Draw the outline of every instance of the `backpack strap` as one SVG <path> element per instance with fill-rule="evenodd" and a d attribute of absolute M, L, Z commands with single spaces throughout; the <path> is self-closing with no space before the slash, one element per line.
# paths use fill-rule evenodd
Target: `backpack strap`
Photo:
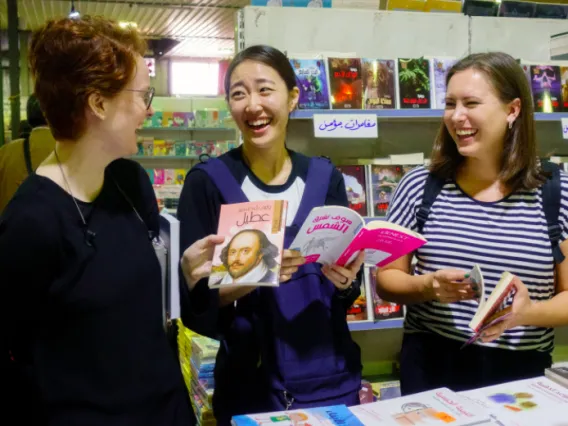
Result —
<path fill-rule="evenodd" d="M 31 159 L 30 140 L 30 135 L 29 133 L 25 135 L 23 145 L 23 151 L 26 167 L 29 176 L 30 175 L 34 172 L 33 171 Z"/>
<path fill-rule="evenodd" d="M 548 235 L 551 242 L 553 255 L 554 259 L 557 264 L 561 263 L 565 258 L 560 248 L 560 242 L 562 235 L 562 230 L 559 223 L 559 218 L 561 199 L 561 186 L 560 169 L 558 165 L 547 161 L 542 161 L 542 170 L 549 175 L 542 187 L 542 199 L 544 212 L 547 224 Z"/>
<path fill-rule="evenodd" d="M 306 182 L 300 205 L 297 212 L 292 225 L 294 227 L 300 228 L 314 206 L 324 206 L 333 169 L 333 165 L 329 159 L 325 157 L 312 157 L 310 160 Z"/>
<path fill-rule="evenodd" d="M 430 173 L 427 178 L 424 188 L 422 202 L 416 214 L 417 226 L 417 233 L 423 233 L 423 228 L 426 222 L 432 206 L 439 193 L 440 193 L 445 183 L 445 179 L 441 178 Z"/>
<path fill-rule="evenodd" d="M 217 158 L 211 158 L 194 166 L 190 171 L 197 169 L 205 171 L 220 192 L 223 198 L 227 204 L 231 204 L 245 202 L 249 201 L 247 197 L 242 190 L 239 184 L 225 163 Z"/>

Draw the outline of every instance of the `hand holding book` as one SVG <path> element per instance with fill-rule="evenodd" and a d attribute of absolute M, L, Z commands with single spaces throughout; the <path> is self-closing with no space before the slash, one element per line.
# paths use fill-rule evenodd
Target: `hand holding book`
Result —
<path fill-rule="evenodd" d="M 468 277 L 464 271 L 451 269 L 444 269 L 437 271 L 431 275 L 431 279 L 426 284 L 426 291 L 429 295 L 428 299 L 432 299 L 442 303 L 453 303 L 464 300 L 474 299 L 476 296 L 476 292 L 471 282 L 465 281 Z"/>
<path fill-rule="evenodd" d="M 292 275 L 299 269 L 299 267 L 305 263 L 305 259 L 300 252 L 293 250 L 283 250 L 282 261 L 280 272 L 280 283 L 290 280 Z"/>
<path fill-rule="evenodd" d="M 195 242 L 185 250 L 182 256 L 181 263 L 182 270 L 187 284 L 190 290 L 191 291 L 197 282 L 203 278 L 208 277 L 211 271 L 213 254 L 216 246 L 224 242 L 225 237 L 218 235 L 210 235 Z"/>
<path fill-rule="evenodd" d="M 344 267 L 335 264 L 329 265 L 323 265 L 322 270 L 323 274 L 331 281 L 338 290 L 343 291 L 350 287 L 352 283 L 364 262 L 365 256 L 365 252 L 360 252 L 354 261 Z"/>
<path fill-rule="evenodd" d="M 481 341 L 485 343 L 491 342 L 497 339 L 507 330 L 522 325 L 524 313 L 529 309 L 532 304 L 528 290 L 524 283 L 518 277 L 513 276 L 511 283 L 513 290 L 513 301 L 512 305 L 495 313 L 485 321 L 481 334 Z"/>

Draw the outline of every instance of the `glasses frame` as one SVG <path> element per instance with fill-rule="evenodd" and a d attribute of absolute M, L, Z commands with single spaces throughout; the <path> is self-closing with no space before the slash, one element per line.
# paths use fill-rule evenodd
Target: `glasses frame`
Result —
<path fill-rule="evenodd" d="M 150 87 L 146 90 L 126 89 L 125 90 L 127 91 L 144 93 L 144 101 L 146 106 L 146 110 L 149 110 L 153 100 L 153 98 L 155 95 L 155 89 L 154 87 Z"/>

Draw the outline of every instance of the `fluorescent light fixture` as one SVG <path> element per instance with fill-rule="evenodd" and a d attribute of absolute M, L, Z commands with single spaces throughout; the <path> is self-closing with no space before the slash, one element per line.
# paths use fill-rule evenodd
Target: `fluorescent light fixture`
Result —
<path fill-rule="evenodd" d="M 78 19 L 80 18 L 80 14 L 75 8 L 74 1 L 72 0 L 71 3 L 71 8 L 70 12 L 68 16 L 71 19 Z"/>
<path fill-rule="evenodd" d="M 137 28 L 137 23 L 135 22 L 120 21 L 119 24 L 120 27 L 123 28 L 129 28 L 127 27 Z"/>

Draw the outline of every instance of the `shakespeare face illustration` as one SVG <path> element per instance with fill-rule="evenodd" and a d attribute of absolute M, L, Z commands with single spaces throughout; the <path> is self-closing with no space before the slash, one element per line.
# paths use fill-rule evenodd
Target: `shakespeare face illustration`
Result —
<path fill-rule="evenodd" d="M 221 260 L 225 266 L 229 274 L 235 279 L 243 276 L 264 261 L 268 269 L 273 268 L 276 264 L 275 258 L 278 254 L 278 248 L 268 240 L 266 236 L 262 231 L 254 230 L 245 230 L 236 234 L 229 243 L 222 251 L 221 256 Z"/>

